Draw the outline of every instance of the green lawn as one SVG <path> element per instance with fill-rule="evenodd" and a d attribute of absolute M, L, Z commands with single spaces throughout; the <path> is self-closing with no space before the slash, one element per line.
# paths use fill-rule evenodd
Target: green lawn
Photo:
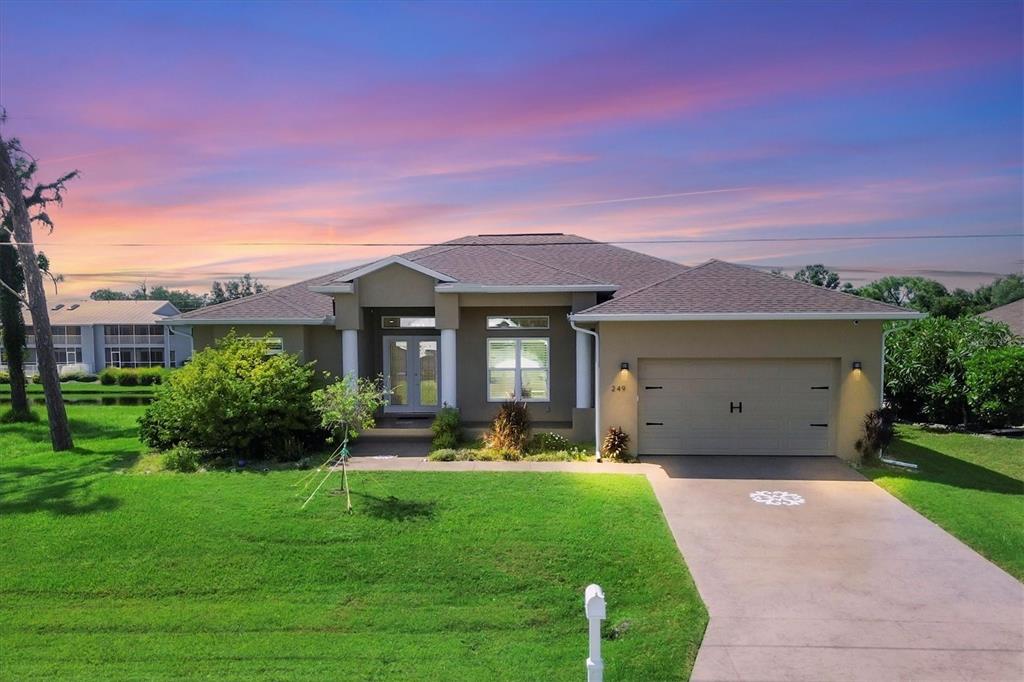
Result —
<path fill-rule="evenodd" d="M 116 394 L 151 395 L 154 390 L 155 386 L 134 386 L 104 385 L 99 382 L 88 382 L 68 381 L 61 383 L 62 393 L 67 394 Z M 27 392 L 31 394 L 43 394 L 43 388 L 41 384 L 30 383 L 27 387 Z M 10 395 L 10 384 L 0 384 L 0 395 Z"/>
<path fill-rule="evenodd" d="M 864 468 L 864 473 L 894 495 L 1018 578 L 1024 581 L 1024 442 L 1007 438 L 953 433 L 933 433 L 918 427 L 900 425 L 898 439 L 890 449 L 890 457 L 920 465 L 919 471 L 914 472 L 889 468 Z"/>
<path fill-rule="evenodd" d="M 356 514 L 345 515 L 340 498 L 324 494 L 300 511 L 299 471 L 260 473 L 144 474 L 134 428 L 143 408 L 70 406 L 78 453 L 52 455 L 43 425 L 0 425 L 0 668 L 7 679 L 256 679 L 579 680 L 584 674 L 587 626 L 582 614 L 582 590 L 592 580 L 602 584 L 609 599 L 609 625 L 632 621 L 622 637 L 604 642 L 607 678 L 618 680 L 686 679 L 706 625 L 706 614 L 646 480 L 640 476 L 509 473 L 356 473 L 352 476 Z"/>

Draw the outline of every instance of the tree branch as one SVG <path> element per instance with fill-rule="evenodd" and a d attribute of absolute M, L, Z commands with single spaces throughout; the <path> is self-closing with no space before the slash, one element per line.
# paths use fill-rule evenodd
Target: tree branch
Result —
<path fill-rule="evenodd" d="M 0 278 L 0 286 L 16 298 L 27 307 L 29 304 L 27 298 L 17 291 L 11 287 L 5 282 Z"/>

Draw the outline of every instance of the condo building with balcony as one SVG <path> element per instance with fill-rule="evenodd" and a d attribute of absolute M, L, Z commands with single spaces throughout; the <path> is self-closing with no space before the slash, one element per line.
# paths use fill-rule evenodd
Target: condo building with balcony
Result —
<path fill-rule="evenodd" d="M 191 357 L 192 341 L 186 334 L 159 323 L 168 317 L 181 313 L 170 301 L 153 300 L 131 301 L 86 301 L 52 305 L 49 313 L 57 362 L 60 368 L 73 368 L 88 372 L 97 372 L 106 367 L 138 368 L 143 367 L 178 367 Z M 28 374 L 38 371 L 35 343 L 31 317 L 26 309 L 24 316 L 27 331 L 25 364 Z M 0 338 L 0 369 L 6 369 L 7 353 Z"/>

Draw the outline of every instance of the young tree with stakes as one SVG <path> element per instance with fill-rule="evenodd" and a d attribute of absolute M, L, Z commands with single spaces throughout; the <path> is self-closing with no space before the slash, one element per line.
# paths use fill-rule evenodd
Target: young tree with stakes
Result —
<path fill-rule="evenodd" d="M 30 310 L 34 331 L 38 366 L 43 385 L 52 445 L 55 452 L 73 449 L 73 442 L 61 390 L 43 281 L 44 272 L 34 248 L 32 234 L 32 221 L 40 223 L 52 229 L 53 223 L 44 209 L 49 202 L 61 203 L 66 182 L 77 176 L 77 171 L 65 175 L 53 183 L 37 185 L 27 196 L 28 184 L 36 168 L 35 162 L 25 153 L 17 139 L 4 140 L 0 135 L 0 196 L 2 200 L 3 223 L 0 227 L 9 242 L 15 247 L 24 279 L 25 289 L 23 293 L 5 281 L 0 281 L 0 288 Z M 35 215 L 30 215 L 29 207 L 37 209 Z M 0 245 L 3 250 L 12 247 Z M 5 118 L 0 113 L 0 123 Z"/>
<path fill-rule="evenodd" d="M 348 440 L 354 438 L 362 431 L 373 427 L 375 423 L 375 413 L 388 403 L 392 391 L 384 387 L 383 377 L 372 379 L 348 376 L 312 393 L 313 406 L 321 418 L 321 425 L 331 433 L 333 438 L 341 438 L 341 444 L 325 463 L 327 473 L 302 506 L 306 506 L 328 479 L 335 466 L 340 463 L 342 468 L 342 487 L 346 496 L 346 509 L 351 512 L 352 506 L 347 474 Z"/>

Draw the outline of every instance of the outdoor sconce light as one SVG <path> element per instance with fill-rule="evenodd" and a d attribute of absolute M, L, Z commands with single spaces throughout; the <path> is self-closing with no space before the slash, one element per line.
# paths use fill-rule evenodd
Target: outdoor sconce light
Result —
<path fill-rule="evenodd" d="M 627 362 L 621 362 L 620 365 L 620 369 L 624 371 L 629 371 L 629 363 Z"/>
<path fill-rule="evenodd" d="M 862 368 L 862 363 L 859 361 L 853 361 L 852 364 L 852 370 L 856 371 L 860 371 Z"/>

